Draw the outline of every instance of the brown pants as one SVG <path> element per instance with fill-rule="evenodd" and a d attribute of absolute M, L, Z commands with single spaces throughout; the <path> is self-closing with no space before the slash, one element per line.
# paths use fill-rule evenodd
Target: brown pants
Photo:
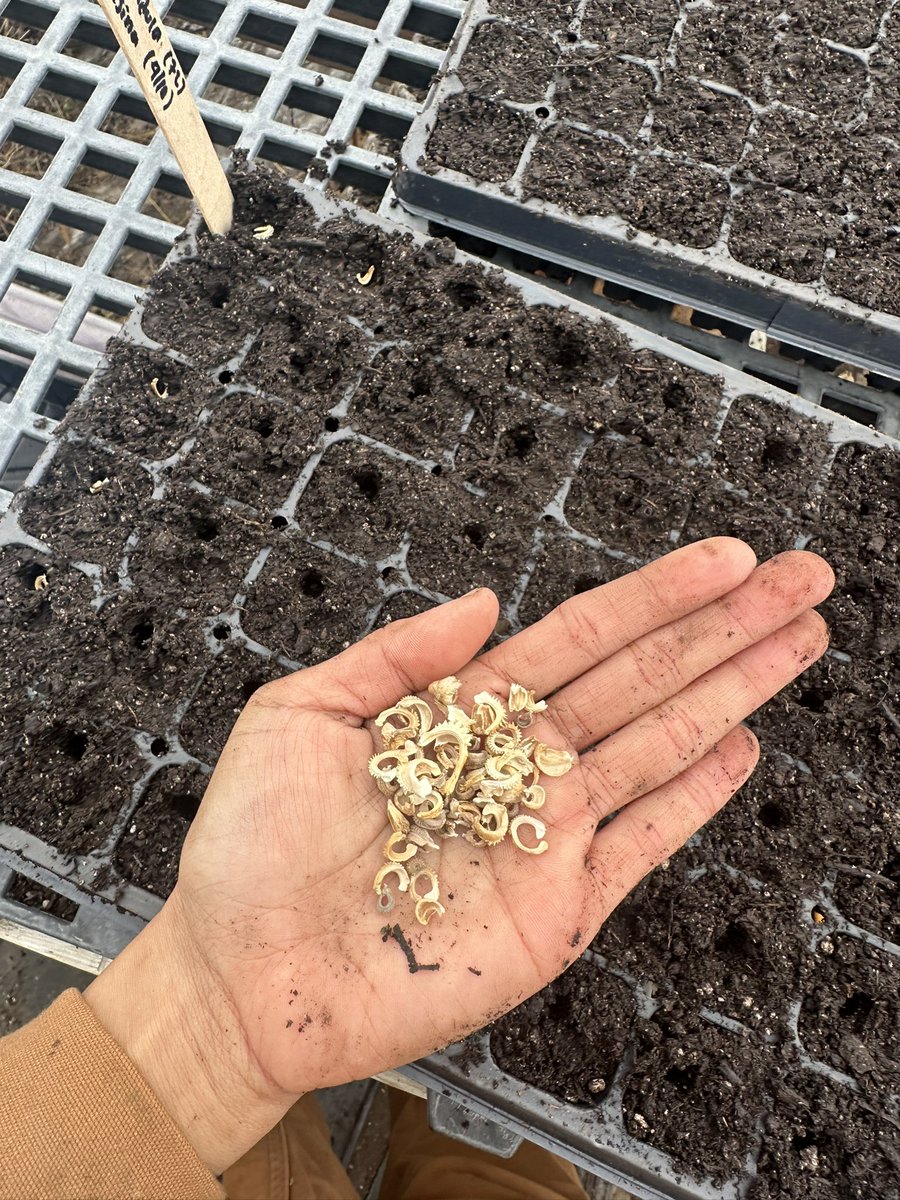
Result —
<path fill-rule="evenodd" d="M 429 1130 L 425 1101 L 393 1090 L 390 1095 L 392 1126 L 386 1169 L 380 1195 L 386 1200 L 588 1200 L 573 1165 L 526 1141 L 510 1159 L 501 1159 Z M 329 1130 L 313 1094 L 300 1100 L 278 1126 L 224 1174 L 223 1182 L 230 1200 L 360 1200 L 357 1192 L 332 1150 Z"/>

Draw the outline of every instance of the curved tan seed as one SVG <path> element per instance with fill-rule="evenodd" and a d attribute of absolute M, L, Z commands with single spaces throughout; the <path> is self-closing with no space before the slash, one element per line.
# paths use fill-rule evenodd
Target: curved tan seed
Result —
<path fill-rule="evenodd" d="M 429 867 L 421 867 L 410 879 L 410 894 L 417 900 L 437 901 L 439 897 L 439 884 L 435 871 Z M 420 879 L 426 879 L 428 883 L 428 890 L 423 892 L 419 889 L 418 884 Z"/>
<path fill-rule="evenodd" d="M 461 685 L 460 680 L 454 676 L 448 676 L 429 685 L 427 690 L 444 711 L 456 702 Z"/>
<path fill-rule="evenodd" d="M 539 819 L 527 814 L 523 814 L 514 818 L 510 825 L 510 834 L 515 845 L 524 852 L 535 855 L 543 853 L 548 849 L 548 843 L 543 839 L 546 832 L 546 825 Z M 521 830 L 526 827 L 531 828 L 537 841 L 536 846 L 526 846 L 521 840 Z"/>
<path fill-rule="evenodd" d="M 384 847 L 384 856 L 392 863 L 406 862 L 416 854 L 417 850 L 415 846 L 408 845 L 406 835 L 402 833 L 396 832 L 390 835 Z M 401 850 L 396 848 L 401 845 L 405 847 Z"/>
<path fill-rule="evenodd" d="M 406 892 L 410 885 L 410 877 L 406 867 L 398 863 L 386 863 L 377 872 L 374 883 L 374 890 L 379 893 L 387 889 L 386 881 L 389 876 L 393 874 L 397 875 L 397 885 L 401 893 Z"/>
<path fill-rule="evenodd" d="M 521 803 L 527 808 L 534 810 L 542 808 L 546 800 L 546 791 L 542 786 L 535 784 L 525 790 L 521 798 Z"/>
<path fill-rule="evenodd" d="M 551 777 L 557 777 L 565 774 L 574 766 L 575 760 L 574 756 L 567 751 L 549 747 L 537 741 L 534 746 L 533 759 L 535 764 L 540 772 Z"/>
<path fill-rule="evenodd" d="M 438 901 L 421 900 L 416 903 L 415 913 L 416 918 L 421 924 L 427 926 L 431 918 L 436 915 L 443 916 L 446 910 L 443 905 Z"/>

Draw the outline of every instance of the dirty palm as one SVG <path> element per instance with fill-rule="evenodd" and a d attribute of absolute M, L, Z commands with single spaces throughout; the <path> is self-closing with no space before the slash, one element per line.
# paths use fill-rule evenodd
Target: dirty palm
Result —
<path fill-rule="evenodd" d="M 559 974 L 591 939 L 609 913 L 649 870 L 666 859 L 738 789 L 755 766 L 759 747 L 741 721 L 821 655 L 827 644 L 826 625 L 812 609 L 830 592 L 834 577 L 822 558 L 792 551 L 759 566 L 748 545 L 717 537 L 678 550 L 632 574 L 567 601 L 539 622 L 476 659 L 497 621 L 497 600 L 486 588 L 375 633 L 332 660 L 265 686 L 251 700 L 233 730 L 186 842 L 173 901 L 191 932 L 198 964 L 221 987 L 266 1083 L 292 1094 L 377 1072 L 446 1045 L 502 1013 Z M 485 849 L 462 837 L 441 839 L 437 857 L 446 911 L 417 924 L 413 898 L 400 894 L 389 918 L 380 913 L 372 889 L 391 832 L 384 795 L 368 766 L 385 743 L 375 718 L 410 693 L 428 698 L 427 685 L 450 675 L 460 677 L 458 704 L 470 713 L 476 693 L 508 698 L 513 682 L 536 694 L 528 736 L 576 759 L 572 771 L 543 780 L 547 852 L 524 855 L 509 837 Z"/>

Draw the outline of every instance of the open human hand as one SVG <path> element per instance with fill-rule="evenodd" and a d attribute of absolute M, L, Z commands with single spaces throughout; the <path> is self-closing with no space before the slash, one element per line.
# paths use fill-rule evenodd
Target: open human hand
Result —
<path fill-rule="evenodd" d="M 743 784 L 758 760 L 757 740 L 740 722 L 821 655 L 827 646 L 826 627 L 811 607 L 827 597 L 834 579 L 825 561 L 800 551 L 782 555 L 757 568 L 749 546 L 719 537 L 681 549 L 631 575 L 573 598 L 535 625 L 471 662 L 497 621 L 497 599 L 485 589 L 377 632 L 335 659 L 263 687 L 250 701 L 232 732 L 185 844 L 178 884 L 160 916 L 89 990 L 87 999 L 143 1071 L 207 1162 L 219 1171 L 258 1139 L 300 1093 L 379 1072 L 457 1040 L 544 986 L 588 945 L 605 918 L 646 873 L 669 856 Z M 483 689 L 505 697 L 512 680 L 535 690 L 549 705 L 528 733 L 579 756 L 568 776 L 546 780 L 547 853 L 525 856 L 509 841 L 480 850 L 461 839 L 442 841 L 439 870 L 447 912 L 421 927 L 404 895 L 390 917 L 409 945 L 383 934 L 386 919 L 376 908 L 373 884 L 387 834 L 384 799 L 367 770 L 368 759 L 382 744 L 372 718 L 401 697 L 453 672 L 461 677 L 464 708 Z M 185 1083 L 185 1039 L 197 1078 L 207 1091 L 203 1105 Z"/>

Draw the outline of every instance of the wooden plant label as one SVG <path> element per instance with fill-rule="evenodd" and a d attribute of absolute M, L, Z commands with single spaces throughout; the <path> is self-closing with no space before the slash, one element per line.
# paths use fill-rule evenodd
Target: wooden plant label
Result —
<path fill-rule="evenodd" d="M 227 179 L 187 84 L 185 77 L 161 20 L 151 0 L 98 0 L 160 127 L 167 140 L 209 229 L 215 234 L 224 234 L 231 228 L 234 200 Z"/>

